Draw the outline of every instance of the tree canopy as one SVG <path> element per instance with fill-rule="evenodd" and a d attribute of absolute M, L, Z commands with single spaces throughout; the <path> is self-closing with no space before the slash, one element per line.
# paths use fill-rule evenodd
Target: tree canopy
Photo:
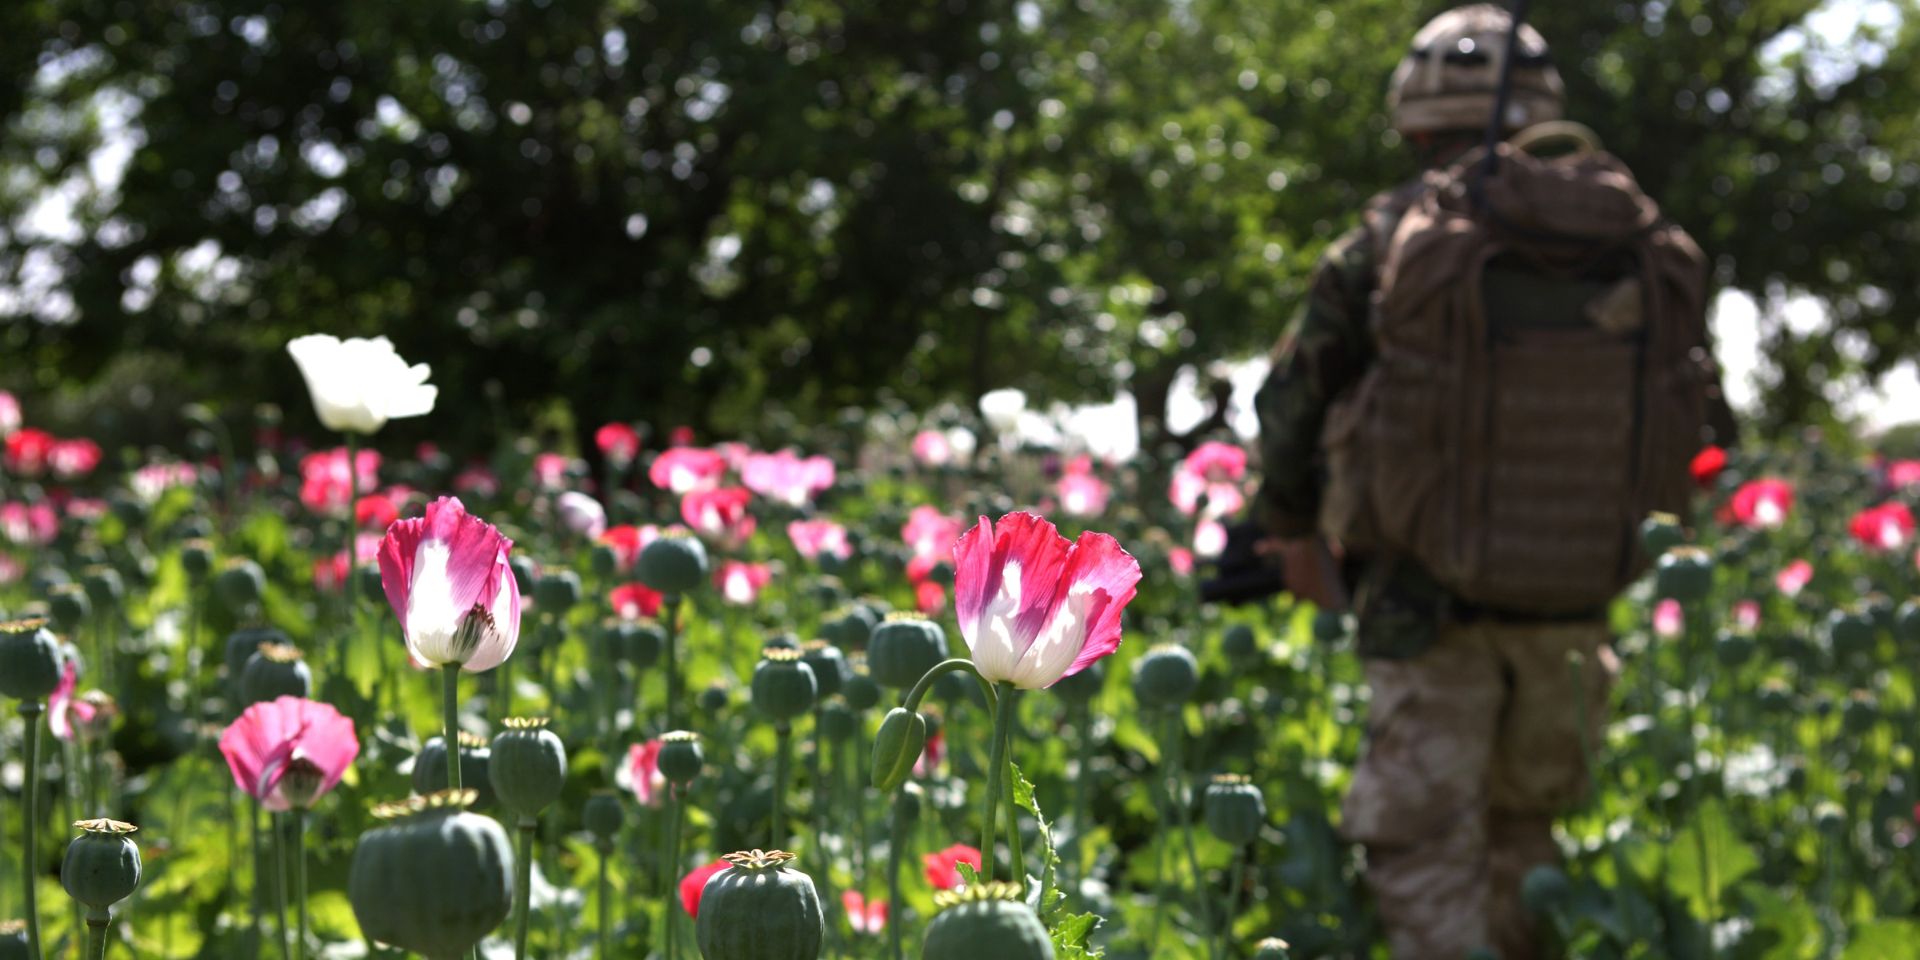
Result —
<path fill-rule="evenodd" d="M 583 421 L 643 417 L 742 430 L 775 404 L 804 417 L 893 397 L 919 407 L 1013 384 L 1045 398 L 1080 399 L 1132 388 L 1152 411 L 1181 367 L 1265 350 L 1293 310 L 1321 245 L 1352 223 L 1360 201 L 1413 171 L 1383 114 L 1384 81 L 1417 25 L 1446 4 L 1307 0 L 439 0 L 291 3 L 262 0 L 18 0 L 0 9 L 0 386 L 52 393 L 64 385 L 134 382 L 156 400 L 273 401 L 308 417 L 283 342 L 297 333 L 387 334 L 477 415 L 444 425 L 470 438 L 563 400 Z M 1803 292 L 1828 303 L 1836 333 L 1768 330 L 1779 373 L 1767 413 L 1775 426 L 1822 418 L 1821 382 L 1844 368 L 1882 369 L 1919 352 L 1920 275 L 1910 269 L 1920 172 L 1920 23 L 1911 0 L 1885 4 L 1842 44 L 1806 24 L 1822 5 L 1808 0 L 1647 0 L 1535 6 L 1569 87 L 1569 115 L 1591 124 L 1716 259 L 1717 281 L 1768 301 Z"/>

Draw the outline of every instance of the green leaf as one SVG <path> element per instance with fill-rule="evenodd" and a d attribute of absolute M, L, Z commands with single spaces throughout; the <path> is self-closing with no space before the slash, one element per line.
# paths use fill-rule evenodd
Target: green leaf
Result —
<path fill-rule="evenodd" d="M 1102 957 L 1104 953 L 1091 947 L 1087 940 L 1100 921 L 1099 916 L 1072 912 L 1067 894 L 1059 886 L 1059 860 L 1050 825 L 1038 805 L 1033 785 L 1024 777 L 1017 764 L 1009 762 L 1015 805 L 1033 817 L 1040 840 L 1038 854 L 1040 886 L 1030 900 L 1049 932 L 1057 957 L 1067 960 Z"/>
<path fill-rule="evenodd" d="M 1920 960 L 1920 924 L 1910 920 L 1881 920 L 1854 927 L 1852 938 L 1841 956 L 1841 960 Z"/>
<path fill-rule="evenodd" d="M 1724 806 L 1711 799 L 1699 808 L 1691 823 L 1677 833 L 1668 849 L 1669 858 L 1667 878 L 1669 888 L 1686 898 L 1695 916 L 1708 916 L 1710 892 L 1715 892 L 1723 908 L 1727 900 L 1726 892 L 1760 864 L 1758 856 L 1741 838 L 1729 821 Z M 1707 864 L 1710 870 L 1702 871 L 1702 840 Z"/>

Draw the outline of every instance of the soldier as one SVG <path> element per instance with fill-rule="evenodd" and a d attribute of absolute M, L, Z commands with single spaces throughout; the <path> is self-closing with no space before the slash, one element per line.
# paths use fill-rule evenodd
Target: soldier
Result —
<path fill-rule="evenodd" d="M 1393 76 L 1388 101 L 1394 127 L 1420 160 L 1423 176 L 1371 200 L 1358 225 L 1324 252 L 1303 311 L 1280 340 L 1258 404 L 1265 480 L 1258 506 L 1263 552 L 1278 557 L 1290 592 L 1325 608 L 1345 607 L 1344 573 L 1354 577 L 1358 643 L 1372 693 L 1366 746 L 1342 809 L 1342 833 L 1366 848 L 1367 877 L 1396 959 L 1458 960 L 1485 948 L 1509 960 L 1539 956 L 1535 929 L 1518 896 L 1527 871 L 1559 860 L 1551 822 L 1588 790 L 1587 746 L 1597 738 L 1617 664 L 1604 618 L 1609 599 L 1644 566 L 1630 533 L 1647 509 L 1685 506 L 1685 460 L 1703 441 L 1716 381 L 1704 345 L 1705 259 L 1578 127 L 1576 162 L 1562 167 L 1504 147 L 1492 165 L 1483 156 L 1498 99 L 1506 101 L 1499 129 L 1512 136 L 1561 118 L 1563 87 L 1541 36 L 1490 4 L 1454 8 L 1423 27 Z M 1626 218 L 1569 225 L 1551 201 L 1561 191 L 1583 191 L 1572 215 Z"/>

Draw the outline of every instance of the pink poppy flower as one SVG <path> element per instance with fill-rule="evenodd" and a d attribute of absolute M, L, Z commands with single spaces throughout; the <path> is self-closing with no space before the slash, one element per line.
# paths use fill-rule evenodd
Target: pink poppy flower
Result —
<path fill-rule="evenodd" d="M 608 461 L 622 468 L 630 464 L 637 456 L 640 446 L 640 440 L 637 431 L 629 424 L 618 422 L 610 422 L 599 427 L 595 433 L 596 446 Z"/>
<path fill-rule="evenodd" d="M 626 620 L 634 620 L 657 615 L 663 603 L 663 595 L 640 583 L 632 582 L 615 588 L 609 592 L 609 605 L 616 615 Z"/>
<path fill-rule="evenodd" d="M 1872 551 L 1897 549 L 1910 541 L 1915 531 L 1915 519 L 1911 511 L 1904 503 L 1893 501 L 1859 511 L 1850 521 L 1849 530 L 1855 540 Z"/>
<path fill-rule="evenodd" d="M 330 594 L 337 592 L 347 583 L 353 567 L 346 552 L 340 551 L 333 554 L 314 558 L 312 573 L 312 580 L 317 591 Z"/>
<path fill-rule="evenodd" d="M 344 513 L 348 506 L 349 490 L 348 454 L 344 447 L 307 454 L 301 461 L 302 482 L 300 496 L 301 503 L 314 513 Z M 381 459 L 377 451 L 360 449 L 353 458 L 354 489 L 371 492 L 377 485 L 377 474 Z"/>
<path fill-rule="evenodd" d="M 1056 482 L 1055 491 L 1062 511 L 1070 516 L 1081 517 L 1098 516 L 1106 511 L 1111 491 L 1107 483 L 1089 472 L 1074 472 L 1070 469 Z"/>
<path fill-rule="evenodd" d="M 49 697 L 47 716 L 48 728 L 58 740 L 72 743 L 95 716 L 95 706 L 77 695 L 78 664 L 76 658 L 69 656 L 65 660 L 60 681 Z"/>
<path fill-rule="evenodd" d="M 1202 559 L 1211 559 L 1218 556 L 1225 548 L 1227 540 L 1227 532 L 1225 526 L 1215 519 L 1203 518 L 1196 525 L 1194 533 L 1192 555 Z"/>
<path fill-rule="evenodd" d="M 272 701 L 253 704 L 223 733 L 219 744 L 238 787 L 262 803 L 265 808 L 277 812 L 309 807 L 336 786 L 360 751 L 353 723 L 328 704 L 284 695 Z"/>
<path fill-rule="evenodd" d="M 355 505 L 355 522 L 358 527 L 384 531 L 399 518 L 399 507 L 391 496 L 384 493 L 374 492 L 360 498 Z"/>
<path fill-rule="evenodd" d="M 666 779 L 658 768 L 658 756 L 664 744 L 658 739 L 653 739 L 641 744 L 630 745 L 625 771 L 630 787 L 641 805 L 656 808 L 665 799 Z"/>
<path fill-rule="evenodd" d="M 748 457 L 755 452 L 747 444 L 733 441 L 714 443 L 712 448 L 721 458 L 727 468 L 737 473 L 741 472 L 744 468 Z"/>
<path fill-rule="evenodd" d="M 485 499 L 489 499 L 499 494 L 500 486 L 498 478 L 490 468 L 484 465 L 476 464 L 467 467 L 454 477 L 452 484 L 456 493 Z"/>
<path fill-rule="evenodd" d="M 728 603 L 738 606 L 752 605 L 760 591 L 771 579 L 772 571 L 766 564 L 726 561 L 714 574 L 714 581 L 717 589 Z"/>
<path fill-rule="evenodd" d="M 1061 536 L 1053 524 L 1031 513 L 1015 512 L 992 524 L 984 517 L 953 547 L 956 564 L 955 603 L 961 630 L 981 675 L 991 682 L 1008 681 L 1023 689 L 1041 689 L 1077 672 L 1113 652 L 1121 642 L 1121 613 L 1134 596 L 1141 574 L 1137 561 L 1106 533 L 1085 532 L 1073 543 Z"/>
<path fill-rule="evenodd" d="M 1889 461 L 1883 469 L 1886 484 L 1890 489 L 1899 490 L 1920 486 L 1920 460 L 1910 459 Z"/>
<path fill-rule="evenodd" d="M 1789 597 L 1794 597 L 1813 579 L 1814 569 L 1810 562 L 1803 559 L 1795 559 L 1775 574 L 1775 584 L 1781 593 Z"/>
<path fill-rule="evenodd" d="M 1668 598 L 1659 601 L 1654 610 L 1652 621 L 1655 634 L 1661 638 L 1670 639 L 1680 636 L 1684 629 L 1684 610 L 1676 599 Z"/>
<path fill-rule="evenodd" d="M 935 507 L 923 505 L 913 508 L 902 528 L 901 535 L 914 556 L 944 558 L 950 556 L 952 548 L 965 526 L 960 519 L 945 515 Z"/>
<path fill-rule="evenodd" d="M 742 483 L 750 490 L 770 500 L 797 508 L 810 503 L 817 494 L 831 487 L 835 479 L 835 467 L 831 460 L 823 456 L 800 457 L 791 451 L 783 450 L 775 453 L 755 453 L 747 456 L 741 470 Z"/>
<path fill-rule="evenodd" d="M 1761 478 L 1745 483 L 1735 491 L 1730 504 L 1731 513 L 1737 522 L 1749 528 L 1774 529 L 1783 524 L 1791 510 L 1794 499 L 1794 487 L 1786 481 L 1776 478 Z"/>
<path fill-rule="evenodd" d="M 824 554 L 844 560 L 851 555 L 852 549 L 843 526 L 830 520 L 794 520 L 787 525 L 788 535 L 796 551 L 805 558 L 813 560 Z"/>
<path fill-rule="evenodd" d="M 700 490 L 710 490 L 718 487 L 727 465 L 722 455 L 712 450 L 680 446 L 661 452 L 653 461 L 648 470 L 649 479 L 656 487 L 680 495 Z"/>
<path fill-rule="evenodd" d="M 1745 599 L 1734 603 L 1732 610 L 1732 621 L 1735 627 L 1743 631 L 1751 632 L 1759 627 L 1762 617 L 1762 610 L 1759 602 L 1749 599 Z"/>
<path fill-rule="evenodd" d="M 683 424 L 673 427 L 669 433 L 669 447 L 685 447 L 690 446 L 695 442 L 696 436 L 695 432 L 691 426 Z"/>
<path fill-rule="evenodd" d="M 98 465 L 102 457 L 101 448 L 95 443 L 87 438 L 57 440 L 48 451 L 47 462 L 55 476 L 64 479 L 74 479 L 91 473 Z"/>
<path fill-rule="evenodd" d="M 35 428 L 21 428 L 9 434 L 5 441 L 4 463 L 9 472 L 22 476 L 31 477 L 38 476 L 46 470 L 48 459 L 57 439 L 51 434 Z"/>
<path fill-rule="evenodd" d="M 701 535 L 734 543 L 742 543 L 752 535 L 756 521 L 746 509 L 752 495 L 746 488 L 730 487 L 708 490 L 695 490 L 684 495 L 681 502 L 681 516 L 688 526 Z"/>
<path fill-rule="evenodd" d="M 87 522 L 96 521 L 105 517 L 111 508 L 105 499 L 81 497 L 73 497 L 66 500 L 64 506 L 64 514 L 67 518 Z"/>
<path fill-rule="evenodd" d="M 930 617 L 943 613 L 947 606 L 947 594 L 944 585 L 931 580 L 923 580 L 915 585 L 916 607 L 921 614 Z"/>
<path fill-rule="evenodd" d="M 540 489 L 551 492 L 558 491 L 565 487 L 568 473 L 574 464 L 573 460 L 565 455 L 549 452 L 543 452 L 535 456 L 533 462 L 533 473 L 536 484 Z"/>
<path fill-rule="evenodd" d="M 8 585 L 19 582 L 25 575 L 26 571 L 23 563 L 9 555 L 0 554 L 0 585 Z"/>
<path fill-rule="evenodd" d="M 156 462 L 144 465 L 133 471 L 128 481 L 129 488 L 140 501 L 149 504 L 156 502 L 165 492 L 175 487 L 193 485 L 199 479 L 199 468 L 189 463 Z"/>
<path fill-rule="evenodd" d="M 939 430 L 928 429 L 920 431 L 914 436 L 911 447 L 913 456 L 921 465 L 929 467 L 942 467 L 954 462 L 954 449 L 947 435 Z"/>
<path fill-rule="evenodd" d="M 937 890 L 951 890 L 960 884 L 961 879 L 957 866 L 961 863 L 967 863 L 977 872 L 982 868 L 982 855 L 978 849 L 965 844 L 957 843 L 939 851 L 922 855 L 926 875 L 930 884 Z"/>
<path fill-rule="evenodd" d="M 724 860 L 716 860 L 685 875 L 679 882 L 679 892 L 681 904 L 689 915 L 697 919 L 698 911 L 704 888 L 713 875 L 731 866 Z"/>
<path fill-rule="evenodd" d="M 1169 486 L 1169 499 L 1183 515 L 1193 515 L 1200 507 L 1201 499 L 1205 498 L 1207 515 L 1213 517 L 1225 516 L 1237 512 L 1244 504 L 1244 494 L 1240 487 L 1246 476 L 1247 454 L 1242 448 L 1218 441 L 1208 441 L 1192 451 L 1175 471 Z"/>
<path fill-rule="evenodd" d="M 625 572 L 633 568 L 641 551 L 661 534 L 659 528 L 653 525 L 617 525 L 606 529 L 598 538 L 598 542 L 608 546 L 614 554 L 616 569 Z"/>
<path fill-rule="evenodd" d="M 857 933 L 872 935 L 877 935 L 884 932 L 888 918 L 888 903 L 883 899 L 868 900 L 856 890 L 847 890 L 842 893 L 842 904 L 850 926 Z"/>
<path fill-rule="evenodd" d="M 1192 550 L 1182 547 L 1175 547 L 1169 550 L 1168 559 L 1170 568 L 1179 577 L 1191 577 L 1195 564 L 1195 555 Z"/>
<path fill-rule="evenodd" d="M 428 505 L 424 517 L 398 521 L 389 528 L 380 548 L 378 559 L 384 591 L 404 631 L 407 647 L 415 662 L 431 667 L 455 664 L 472 673 L 496 667 L 514 652 L 520 625 L 520 595 L 508 561 L 512 542 L 483 520 L 466 512 L 459 500 L 445 496 Z"/>
<path fill-rule="evenodd" d="M 941 562 L 939 557 L 932 555 L 916 555 L 909 560 L 904 571 L 910 583 L 917 585 L 927 580 L 936 566 Z"/>
<path fill-rule="evenodd" d="M 51 505 L 45 502 L 29 504 L 15 501 L 0 504 L 0 533 L 8 542 L 25 546 L 45 546 L 51 544 L 58 536 L 59 516 Z"/>

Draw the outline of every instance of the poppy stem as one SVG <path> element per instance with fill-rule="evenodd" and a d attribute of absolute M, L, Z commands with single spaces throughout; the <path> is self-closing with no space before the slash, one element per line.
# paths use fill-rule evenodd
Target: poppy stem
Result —
<path fill-rule="evenodd" d="M 22 802 L 23 849 L 22 866 L 24 886 L 23 892 L 28 941 L 28 957 L 32 960 L 41 960 L 36 888 L 37 872 L 37 855 L 36 838 L 38 782 L 40 762 L 39 753 L 40 740 L 39 729 L 43 706 L 35 701 L 22 701 L 17 709 L 24 722 L 25 764 Z"/>
<path fill-rule="evenodd" d="M 897 799 L 892 805 L 891 830 L 888 851 L 888 879 L 889 909 L 895 912 L 888 922 L 890 960 L 903 960 L 902 936 L 899 922 L 903 915 L 899 906 L 901 902 L 901 865 L 905 857 L 910 824 L 906 804 Z"/>
<path fill-rule="evenodd" d="M 347 560 L 347 572 L 338 585 L 342 596 L 344 620 L 344 636 L 334 647 L 335 673 L 344 675 L 348 661 L 347 646 L 356 640 L 355 623 L 355 573 L 357 565 L 356 536 L 358 527 L 357 436 L 353 431 L 345 431 L 344 436 L 347 455 L 347 506 L 345 526 L 343 532 L 343 547 Z"/>
<path fill-rule="evenodd" d="M 297 920 L 296 953 L 304 959 L 307 949 L 308 911 L 307 907 L 308 885 L 305 845 L 306 825 L 306 810 L 296 806 L 291 812 L 293 828 L 293 847 L 296 913 Z"/>
<path fill-rule="evenodd" d="M 285 834 L 283 820 L 276 814 L 268 818 L 273 834 L 273 852 L 276 893 L 276 938 L 279 944 L 282 960 L 292 960 L 287 935 L 287 904 L 288 898 L 286 868 Z"/>
<path fill-rule="evenodd" d="M 1208 898 L 1205 894 L 1205 875 L 1199 863 L 1193 836 L 1189 801 L 1185 785 L 1183 753 L 1184 723 L 1178 707 L 1169 712 L 1166 724 L 1166 744 L 1163 752 L 1168 759 L 1169 775 L 1167 786 L 1169 803 L 1182 836 L 1189 868 L 1193 875 L 1197 906 L 1203 930 L 1212 928 L 1211 911 Z"/>
<path fill-rule="evenodd" d="M 936 680 L 945 673 L 961 670 L 971 673 L 981 685 L 985 698 L 990 705 L 996 700 L 992 685 L 980 675 L 978 669 L 969 658 L 952 658 L 941 662 L 928 670 L 909 692 L 902 702 L 903 708 L 916 712 L 920 702 L 930 690 Z"/>
<path fill-rule="evenodd" d="M 515 893 L 516 898 L 517 918 L 515 945 L 515 960 L 526 960 L 530 924 L 530 893 L 534 836 L 537 824 L 532 818 L 521 817 L 518 823 L 519 852 L 516 866 L 518 875 Z"/>
<path fill-rule="evenodd" d="M 447 664 L 443 668 L 444 745 L 448 770 L 448 789 L 457 790 L 462 787 L 458 736 L 458 680 L 460 669 L 459 664 Z"/>
<path fill-rule="evenodd" d="M 670 807 L 669 830 L 669 855 L 668 874 L 669 878 L 678 876 L 681 868 L 681 837 L 684 818 L 685 802 L 680 786 L 669 784 L 667 794 Z M 665 919 L 666 923 L 664 960 L 676 960 L 678 953 L 676 945 L 679 920 L 674 908 L 674 895 L 670 886 L 664 889 Z"/>
<path fill-rule="evenodd" d="M 613 852 L 613 845 L 610 841 L 597 844 L 597 947 L 596 956 L 601 960 L 607 960 L 609 953 L 610 929 L 610 899 L 611 895 L 608 864 Z"/>
<path fill-rule="evenodd" d="M 674 594 L 665 600 L 665 658 L 666 730 L 681 730 L 678 710 L 680 677 L 677 659 L 677 646 L 682 599 L 680 595 Z"/>
<path fill-rule="evenodd" d="M 791 726 L 783 721 L 775 725 L 777 745 L 772 817 L 770 825 L 770 837 L 769 848 L 777 850 L 784 846 L 787 784 L 790 775 L 791 759 Z"/>
<path fill-rule="evenodd" d="M 995 872 L 997 819 L 997 807 L 1006 777 L 1005 767 L 1008 736 L 1013 719 L 1014 689 L 1009 682 L 1003 681 L 998 684 L 998 697 L 994 707 L 994 721 L 991 736 L 987 786 L 983 816 L 981 849 L 983 868 L 979 878 L 984 881 L 991 880 Z"/>
<path fill-rule="evenodd" d="M 107 941 L 106 936 L 111 917 L 103 912 L 99 919 L 89 915 L 85 921 L 88 929 L 86 957 L 90 960 L 101 960 L 105 957 Z"/>

